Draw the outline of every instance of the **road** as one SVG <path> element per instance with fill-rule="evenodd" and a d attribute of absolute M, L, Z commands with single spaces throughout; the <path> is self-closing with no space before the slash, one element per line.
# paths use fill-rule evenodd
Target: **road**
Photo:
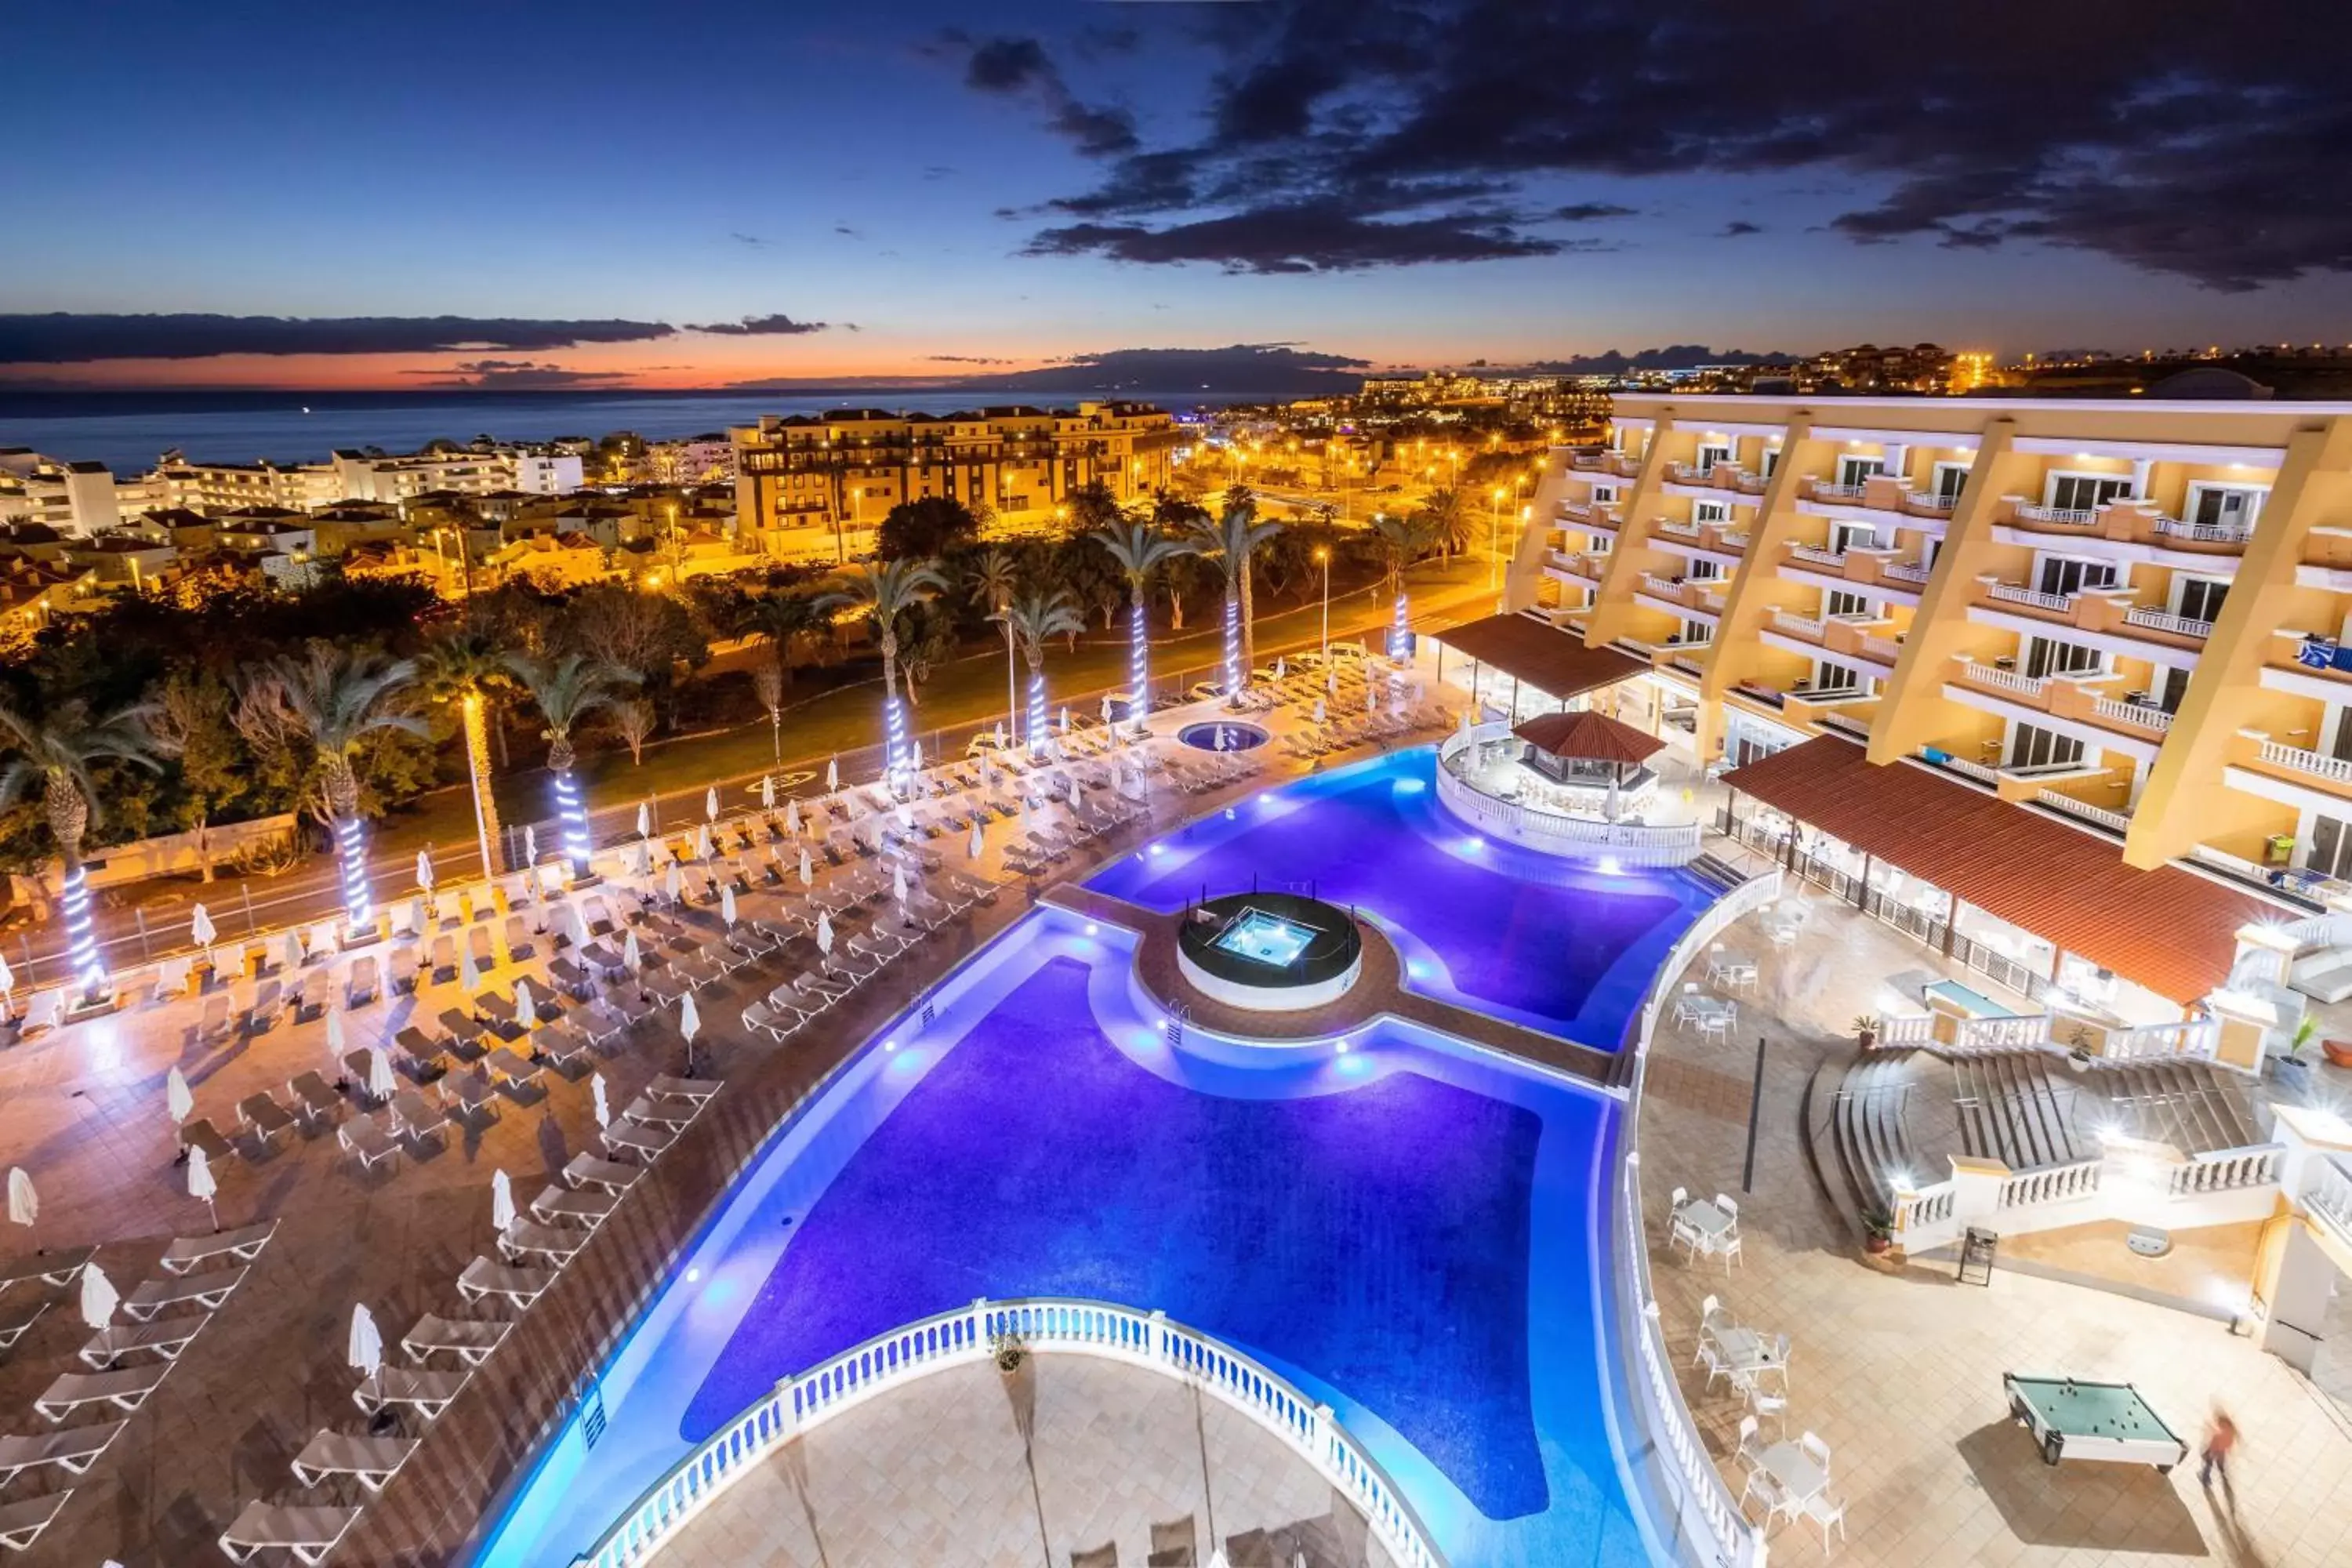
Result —
<path fill-rule="evenodd" d="M 583 756 L 576 774 L 591 805 L 591 835 L 599 846 L 634 837 L 641 803 L 659 831 L 702 821 L 706 791 L 716 782 L 730 810 L 755 803 L 760 777 L 779 769 L 785 795 L 822 795 L 826 764 L 836 759 L 844 783 L 869 780 L 879 773 L 878 677 L 817 693 L 787 710 L 779 738 L 765 721 L 646 746 L 642 765 L 619 748 Z M 102 889 L 96 897 L 96 921 L 109 967 L 123 968 L 189 945 L 188 923 L 194 904 L 204 901 L 223 940 L 330 916 L 341 906 L 333 864 L 323 853 L 277 877 L 253 879 L 175 878 Z M 461 785 L 436 790 L 393 817 L 371 825 L 370 862 L 379 900 L 404 899 L 415 892 L 416 855 L 425 850 L 444 884 L 476 879 L 482 871 L 470 791 Z M 1006 714 L 1006 662 L 999 650 L 974 653 L 935 670 L 909 720 L 927 758 L 962 752 L 973 733 L 994 727 Z M 1045 668 L 1054 705 L 1093 714 L 1105 694 L 1124 689 L 1129 649 L 1121 629 L 1082 637 L 1075 653 L 1050 647 Z M 1419 569 L 1410 582 L 1417 628 L 1447 626 L 1490 605 L 1483 563 Z M 510 867 L 519 865 L 525 825 L 535 827 L 542 858 L 557 849 L 548 773 L 535 767 L 502 775 L 493 783 Z M 1215 677 L 1222 650 L 1213 616 L 1153 646 L 1153 684 L 1165 693 Z M 5 949 L 19 988 L 63 977 L 65 943 L 61 922 L 52 920 L 9 931 Z M 1322 635 L 1320 601 L 1258 618 L 1257 662 L 1317 647 Z M 1342 640 L 1385 628 L 1391 606 L 1376 585 L 1332 598 L 1329 635 Z"/>

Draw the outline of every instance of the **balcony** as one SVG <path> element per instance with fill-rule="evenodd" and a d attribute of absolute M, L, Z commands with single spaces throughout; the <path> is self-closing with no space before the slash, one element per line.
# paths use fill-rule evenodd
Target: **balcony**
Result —
<path fill-rule="evenodd" d="M 1577 502 L 1561 501 L 1558 508 L 1559 521 L 1572 527 L 1614 532 L 1622 523 L 1621 503 L 1610 501 Z"/>
<path fill-rule="evenodd" d="M 1598 586 L 1606 570 L 1607 557 L 1580 552 L 1576 552 L 1554 550 L 1549 553 L 1548 564 L 1554 571 L 1577 579 L 1590 585 Z"/>
<path fill-rule="evenodd" d="M 2085 587 L 2070 594 L 2053 594 L 1980 575 L 1975 605 L 2035 620 L 2068 625 L 2079 630 L 2183 649 L 2200 649 L 2212 634 L 2212 623 L 2178 616 L 2153 606 L 2136 605 L 2130 602 L 2131 588 L 2122 585 Z"/>
<path fill-rule="evenodd" d="M 1704 485 L 1710 482 L 1716 465 L 1702 467 L 1696 464 L 1679 462 L 1667 462 L 1663 468 L 1663 478 L 1666 482 L 1688 485 Z"/>
<path fill-rule="evenodd" d="M 2337 796 L 2352 795 L 2352 761 L 2273 740 L 2262 731 L 2240 730 L 2233 744 L 2232 760 L 2240 768 Z"/>
<path fill-rule="evenodd" d="M 1836 504 L 1859 505 L 1863 503 L 1867 489 L 1863 485 L 1838 485 L 1823 480 L 1808 479 L 1800 480 L 1799 488 L 1801 499 Z"/>
<path fill-rule="evenodd" d="M 1790 545 L 1789 559 L 1792 562 L 1822 568 L 1832 574 L 1843 576 L 1845 569 L 1845 557 L 1843 552 L 1814 545 L 1799 543 Z"/>
<path fill-rule="evenodd" d="M 1752 536 L 1748 531 L 1732 529 L 1721 524 L 1701 524 L 1701 546 L 1727 553 L 1744 554 L 1750 544 Z"/>
<path fill-rule="evenodd" d="M 2166 516 L 2152 502 L 2133 499 L 2112 500 L 2092 510 L 2063 509 L 2028 503 L 2021 497 L 2003 497 L 1996 505 L 1994 523 L 2031 533 L 2141 544 L 2179 553 L 2223 556 L 2242 555 L 2252 531 L 2248 527 L 2198 524 Z"/>
<path fill-rule="evenodd" d="M 2129 811 L 2114 810 L 2044 787 L 2036 792 L 2034 803 L 2095 826 L 2119 837 L 2128 835 L 2131 820 Z"/>
<path fill-rule="evenodd" d="M 1647 572 L 1640 574 L 1639 590 L 1654 599 L 1711 615 L 1720 615 L 1727 602 L 1721 581 L 1717 579 L 1672 578 Z"/>
<path fill-rule="evenodd" d="M 2151 607 L 2136 607 L 2126 610 L 2123 617 L 2126 625 L 2146 631 L 2155 632 L 2167 637 L 2201 644 L 2211 637 L 2214 623 L 2175 615 Z"/>
<path fill-rule="evenodd" d="M 1823 617 L 1821 642 L 1831 652 L 1892 668 L 1900 653 L 1900 641 L 1879 635 L 1879 630 L 1890 629 L 1888 624 L 1866 614 Z"/>
<path fill-rule="evenodd" d="M 1947 519 L 1957 507 L 1958 496 L 1913 492 L 1907 492 L 1902 497 L 1901 510 L 1912 516 L 1938 519 Z"/>
<path fill-rule="evenodd" d="M 2034 678 L 1998 664 L 1987 664 L 1960 654 L 1953 658 L 1949 678 L 1964 686 L 1990 692 L 2011 703 L 2137 742 L 2144 751 L 2159 742 L 2171 727 L 2175 716 L 2149 701 L 2109 695 L 2094 688 L 2117 679 L 2111 671 L 2084 671 Z"/>
<path fill-rule="evenodd" d="M 1660 519 L 1653 523 L 1654 531 L 1658 534 L 1695 543 L 1700 540 L 1702 531 L 1699 525 L 1694 522 Z"/>
<path fill-rule="evenodd" d="M 1578 451 L 1570 453 L 1570 467 L 1578 471 L 1594 472 L 1604 471 L 1610 455 L 1601 451 Z"/>
<path fill-rule="evenodd" d="M 1623 478 L 1636 478 L 1640 473 L 1643 462 L 1640 458 L 1621 453 L 1611 454 L 1607 460 L 1607 471 Z"/>
<path fill-rule="evenodd" d="M 1817 645 L 1823 642 L 1827 623 L 1822 618 L 1810 617 L 1786 611 L 1775 611 L 1770 621 L 1771 628 L 1784 636 Z"/>
<path fill-rule="evenodd" d="M 1770 480 L 1769 476 L 1741 471 L 1735 476 L 1734 488 L 1740 493 L 1751 495 L 1762 495 L 1769 487 Z"/>

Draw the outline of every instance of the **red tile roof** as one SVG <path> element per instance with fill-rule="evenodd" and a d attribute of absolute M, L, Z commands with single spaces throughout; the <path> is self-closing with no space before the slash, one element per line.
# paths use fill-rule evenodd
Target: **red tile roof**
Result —
<path fill-rule="evenodd" d="M 1607 716 L 1590 710 L 1542 714 L 1519 724 L 1512 733 L 1549 754 L 1566 759 L 1603 761 L 1625 764 L 1640 763 L 1666 745 L 1665 742 Z"/>
<path fill-rule="evenodd" d="M 1911 761 L 1872 766 L 1862 747 L 1836 736 L 1822 736 L 1735 770 L 1723 777 L 1727 788 L 1758 800 L 2168 999 L 2186 1005 L 2224 983 L 2235 954 L 2234 932 L 2243 923 L 2284 919 L 2281 908 L 2174 866 L 2145 870 L 2126 865 L 2114 843 L 1949 779 Z"/>
<path fill-rule="evenodd" d="M 1437 639 L 1463 656 L 1492 666 L 1560 700 L 1615 683 L 1651 668 L 1646 662 L 1612 647 L 1587 647 L 1579 633 L 1562 631 L 1539 619 L 1523 614 L 1507 614 L 1469 622 L 1434 634 Z"/>

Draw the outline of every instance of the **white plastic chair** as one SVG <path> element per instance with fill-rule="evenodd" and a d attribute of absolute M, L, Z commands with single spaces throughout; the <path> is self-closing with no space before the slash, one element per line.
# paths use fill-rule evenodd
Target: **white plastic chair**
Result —
<path fill-rule="evenodd" d="M 1808 1458 L 1816 1464 L 1825 1478 L 1831 1474 L 1831 1450 L 1828 1445 L 1809 1428 L 1801 1435 L 1800 1447 Z"/>
<path fill-rule="evenodd" d="M 1825 1489 L 1805 1502 L 1801 1510 L 1802 1516 L 1817 1522 L 1822 1528 L 1824 1554 L 1829 1551 L 1829 1533 L 1832 1526 L 1835 1525 L 1841 1543 L 1846 1540 L 1845 1506 L 1843 1500 L 1833 1499 Z"/>
<path fill-rule="evenodd" d="M 1735 1456 L 1741 1465 L 1753 1475 L 1761 1472 L 1761 1460 L 1765 1447 L 1761 1442 L 1758 1417 L 1752 1414 L 1742 1416 L 1738 1425 Z"/>

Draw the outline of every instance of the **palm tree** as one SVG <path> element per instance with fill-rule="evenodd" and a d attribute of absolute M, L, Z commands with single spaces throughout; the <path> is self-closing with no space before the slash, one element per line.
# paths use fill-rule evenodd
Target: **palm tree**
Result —
<path fill-rule="evenodd" d="M 583 800 L 572 775 L 576 755 L 570 738 L 574 728 L 590 714 L 614 702 L 624 691 L 638 684 L 640 678 L 634 672 L 605 659 L 576 652 L 551 658 L 519 652 L 508 656 L 508 670 L 523 687 L 541 716 L 549 743 L 548 766 L 552 773 L 563 852 L 571 862 L 573 882 L 583 881 L 589 876 L 591 847 Z"/>
<path fill-rule="evenodd" d="M 1440 487 L 1430 491 L 1424 499 L 1419 520 L 1429 531 L 1430 541 L 1443 548 L 1448 561 L 1456 550 L 1466 550 L 1469 542 L 1469 523 L 1459 492 L 1452 487 Z"/>
<path fill-rule="evenodd" d="M 0 707 L 0 730 L 13 756 L 0 774 L 0 806 L 11 805 L 38 788 L 47 822 L 62 863 L 61 893 L 74 974 L 90 998 L 104 993 L 107 976 L 95 935 L 80 847 L 89 827 L 102 816 L 91 767 L 100 761 L 119 761 L 156 771 L 156 743 L 146 725 L 152 708 L 137 704 L 93 721 L 84 703 L 68 701 L 41 721 Z"/>
<path fill-rule="evenodd" d="M 1049 594 L 1033 589 L 1013 599 L 1000 614 L 1009 635 L 1017 639 L 1029 673 L 1027 741 L 1032 757 L 1042 754 L 1046 738 L 1045 684 L 1043 668 L 1045 644 L 1047 637 L 1083 629 L 1084 622 L 1067 590 L 1058 589 Z"/>
<path fill-rule="evenodd" d="M 895 783 L 898 779 L 905 755 L 906 724 L 897 684 L 900 619 L 908 611 L 947 589 L 947 583 L 935 558 L 923 558 L 862 563 L 850 569 L 839 589 L 819 595 L 815 604 L 821 612 L 854 607 L 874 625 L 883 658 L 885 694 L 885 774 Z"/>
<path fill-rule="evenodd" d="M 1020 588 L 1017 563 L 1009 551 L 992 546 L 980 552 L 973 560 L 966 591 L 990 619 L 999 622 L 1004 635 L 1007 657 L 1008 724 L 1018 725 L 1019 707 L 1014 673 L 1015 639 L 1012 626 L 1003 614 Z"/>
<path fill-rule="evenodd" d="M 1101 543 L 1124 574 L 1130 595 L 1130 680 L 1129 716 L 1139 731 L 1150 710 L 1148 617 L 1148 586 L 1154 574 L 1165 562 L 1195 552 L 1197 545 L 1162 532 L 1147 520 L 1122 517 L 1090 536 Z"/>
<path fill-rule="evenodd" d="M 416 661 L 417 679 L 427 700 L 458 705 L 477 820 L 478 838 L 485 877 L 494 877 L 505 869 L 499 821 L 492 784 L 493 766 L 489 748 L 488 706 L 498 689 L 506 685 L 509 675 L 505 651 L 484 631 L 467 627 L 439 637 L 426 646 Z"/>
<path fill-rule="evenodd" d="M 1401 661 L 1404 657 L 1404 643 L 1408 624 L 1408 601 L 1405 587 L 1405 574 L 1410 565 L 1430 546 L 1432 531 L 1422 517 L 1375 513 L 1370 521 L 1370 528 L 1380 542 L 1393 604 L 1392 621 L 1387 641 L 1388 658 Z"/>
<path fill-rule="evenodd" d="M 427 731 L 424 720 L 398 706 L 399 696 L 417 677 L 414 661 L 390 659 L 379 652 L 313 641 L 304 657 L 281 656 L 257 675 L 257 696 L 286 730 L 306 741 L 315 755 L 326 814 L 333 834 L 347 917 L 353 930 L 369 926 L 373 917 L 356 762 L 362 743 L 372 735 L 391 731 L 423 737 Z"/>
<path fill-rule="evenodd" d="M 1202 527 L 1198 533 L 1200 552 L 1218 560 L 1226 584 L 1224 652 L 1226 700 L 1238 707 L 1254 664 L 1254 638 L 1250 556 L 1256 549 L 1282 531 L 1280 522 L 1256 522 L 1254 499 L 1247 497 L 1228 503 L 1217 522 Z"/>
<path fill-rule="evenodd" d="M 818 630 L 825 622 L 812 595 L 775 591 L 751 597 L 741 607 L 733 626 L 738 635 L 768 645 L 772 662 L 753 672 L 754 688 L 772 719 L 772 756 L 781 765 L 781 722 L 784 693 L 791 681 L 791 651 L 794 638 Z"/>

